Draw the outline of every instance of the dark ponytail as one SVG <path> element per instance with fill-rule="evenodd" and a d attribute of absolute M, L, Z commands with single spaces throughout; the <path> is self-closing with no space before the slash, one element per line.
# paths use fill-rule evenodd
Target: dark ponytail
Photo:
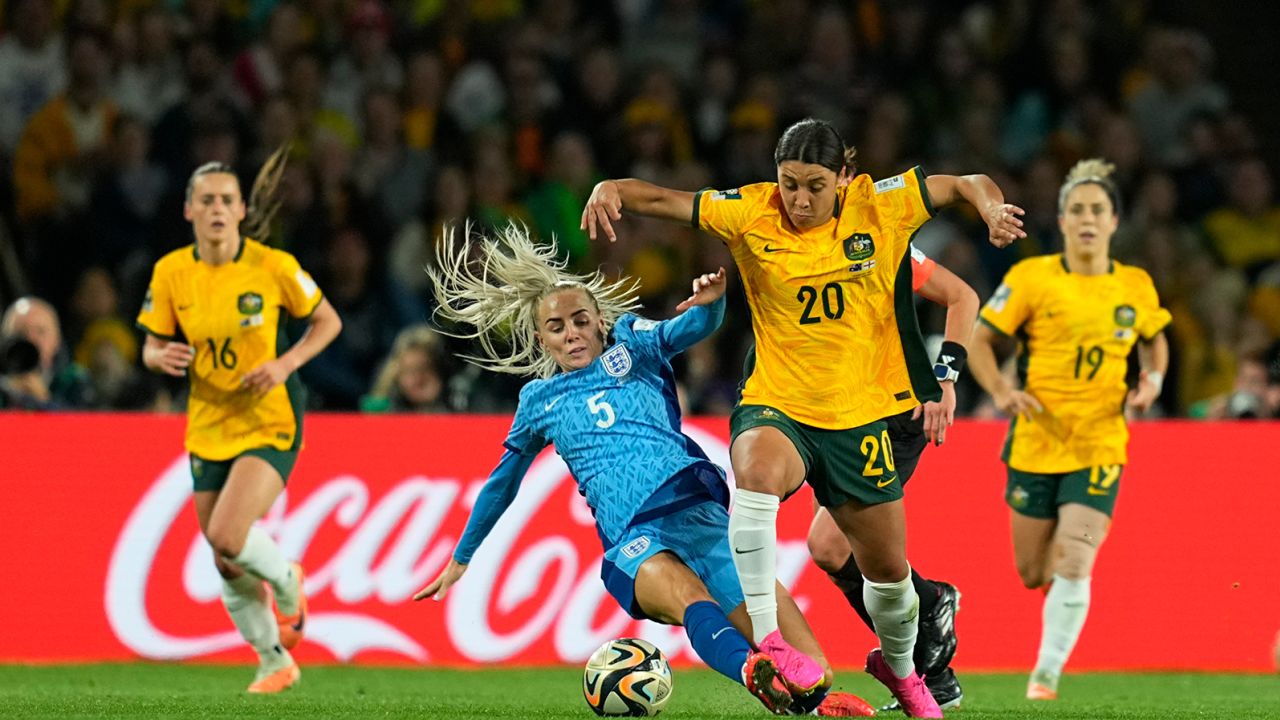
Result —
<path fill-rule="evenodd" d="M 291 143 L 286 142 L 267 158 L 255 179 L 248 202 L 247 214 L 245 220 L 241 225 L 241 234 L 252 238 L 260 242 L 265 242 L 270 233 L 271 226 L 282 202 L 278 197 L 278 188 L 288 159 Z"/>
<path fill-rule="evenodd" d="M 820 165 L 837 174 L 844 170 L 851 175 L 856 173 L 856 148 L 845 146 L 839 133 L 829 122 L 808 117 L 788 127 L 779 140 L 775 149 L 774 159 L 777 166 L 788 160 Z"/>

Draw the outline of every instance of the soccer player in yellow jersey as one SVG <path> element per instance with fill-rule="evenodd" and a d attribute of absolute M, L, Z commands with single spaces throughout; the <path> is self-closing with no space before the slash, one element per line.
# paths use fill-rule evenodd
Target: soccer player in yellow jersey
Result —
<path fill-rule="evenodd" d="M 776 575 L 776 517 L 780 501 L 807 479 L 850 543 L 866 582 L 864 594 L 882 646 L 868 656 L 868 671 L 884 683 L 911 717 L 942 717 L 940 709 L 913 666 L 919 599 L 913 587 L 905 550 L 905 512 L 885 419 L 928 401 L 926 422 L 936 428 L 942 382 L 953 382 L 965 348 L 949 343 L 943 354 L 952 360 L 930 367 L 912 308 L 910 238 L 938 207 L 960 200 L 973 203 L 989 226 L 991 241 L 1000 247 L 1023 235 L 1019 208 L 1005 203 L 998 187 L 984 175 L 926 177 L 919 168 L 877 182 L 854 173 L 853 152 L 829 123 L 808 118 L 789 127 L 775 147 L 776 180 L 724 191 L 680 192 L 637 180 L 607 180 L 597 185 L 584 210 L 582 225 L 594 239 L 599 228 L 613 240 L 612 222 L 625 211 L 692 224 L 724 240 L 736 261 L 753 316 L 756 356 L 733 416 L 731 458 L 738 489 L 728 531 L 756 643 L 778 660 L 785 678 L 801 693 L 821 681 L 821 668 L 786 644 L 778 632 L 773 586 Z"/>
<path fill-rule="evenodd" d="M 1119 220 L 1119 195 L 1110 173 L 1114 167 L 1099 160 L 1085 160 L 1071 170 L 1059 193 L 1059 221 L 1066 252 L 1024 260 L 1011 268 L 982 311 L 971 342 L 970 362 L 975 379 L 991 394 L 997 406 L 1012 418 L 1002 458 L 1008 467 L 1006 500 L 1011 508 L 1012 537 L 1018 574 L 1029 589 L 1050 585 L 1044 601 L 1042 637 L 1036 666 L 1029 680 L 1027 698 L 1043 700 L 1056 699 L 1059 677 L 1083 627 L 1090 602 L 1090 575 L 1098 551 L 1108 532 L 1124 466 L 1128 437 L 1124 409 L 1145 412 L 1160 394 L 1169 351 L 1163 330 L 1172 317 L 1161 305 L 1148 273 L 1110 260 L 1109 244 Z M 1019 388 L 998 371 L 992 345 L 1005 336 L 1019 340 Z M 1126 384 L 1127 359 L 1136 343 L 1142 374 L 1131 391 Z"/>
<path fill-rule="evenodd" d="M 237 178 L 230 166 L 213 162 L 197 168 L 188 182 L 184 215 L 191 223 L 196 241 L 158 260 L 137 324 L 146 332 L 144 363 L 151 370 L 190 379 L 186 441 L 194 484 L 194 504 L 200 527 L 214 551 L 225 606 L 238 630 L 259 654 L 260 666 L 249 693 L 274 693 L 293 686 L 301 674 L 288 652 L 301 638 L 305 621 L 302 568 L 288 562 L 272 538 L 255 523 L 271 506 L 285 486 L 302 442 L 302 387 L 294 372 L 330 343 L 340 331 L 341 320 L 310 277 L 290 254 L 268 247 L 240 233 L 247 212 Z M 283 150 L 270 159 L 260 179 L 252 203 L 255 210 L 269 207 L 283 161 Z M 292 347 L 285 346 L 282 326 L 286 315 L 309 320 L 307 331 Z M 274 617 L 263 582 L 270 584 L 276 597 Z M 248 225 L 265 228 L 270 218 L 257 217 Z"/>

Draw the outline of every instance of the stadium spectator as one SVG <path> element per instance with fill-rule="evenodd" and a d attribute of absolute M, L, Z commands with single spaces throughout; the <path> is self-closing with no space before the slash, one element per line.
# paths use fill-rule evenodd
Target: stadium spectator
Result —
<path fill-rule="evenodd" d="M 5 369 L 21 371 L 13 373 L 18 395 L 23 399 L 13 404 L 33 409 L 78 409 L 88 407 L 91 403 L 89 382 L 85 370 L 71 360 L 65 346 L 57 312 L 49 302 L 36 297 L 23 297 L 11 304 L 0 319 L 0 338 L 10 341 L 6 346 L 12 351 L 14 347 L 11 339 L 20 338 L 34 346 L 36 363 L 32 364 L 27 347 L 20 351 L 23 360 L 17 367 Z"/>
<path fill-rule="evenodd" d="M 53 5 L 46 0 L 16 0 L 7 8 L 4 37 L 0 37 L 0 158 L 10 159 L 30 117 L 62 91 L 66 81 L 66 72 L 62 35 L 54 24 Z"/>
<path fill-rule="evenodd" d="M 1228 267 L 1240 269 L 1253 278 L 1266 266 L 1280 261 L 1280 206 L 1275 205 L 1273 176 L 1263 161 L 1256 156 L 1241 159 L 1232 167 L 1228 189 L 1228 206 L 1211 212 L 1205 219 L 1204 228 L 1213 250 Z"/>
<path fill-rule="evenodd" d="M 360 409 L 365 412 L 447 413 L 453 411 L 449 396 L 450 375 L 448 371 L 449 355 L 445 340 L 435 329 L 425 325 L 414 325 L 406 328 L 398 334 L 390 354 L 384 361 L 375 378 L 371 391 L 361 399 Z"/>

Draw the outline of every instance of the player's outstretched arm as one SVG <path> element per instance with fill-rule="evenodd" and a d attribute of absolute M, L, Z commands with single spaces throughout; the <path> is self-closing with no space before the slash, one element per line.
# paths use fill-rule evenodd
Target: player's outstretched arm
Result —
<path fill-rule="evenodd" d="M 621 218 L 623 209 L 641 216 L 687 223 L 692 221 L 695 193 L 674 190 L 636 179 L 604 180 L 597 184 L 587 202 L 582 215 L 580 229 L 587 231 L 592 240 L 597 240 L 599 231 L 612 242 L 617 240 L 613 223 Z"/>
<path fill-rule="evenodd" d="M 437 577 L 413 596 L 413 600 L 418 601 L 429 598 L 439 601 L 444 599 L 449 588 L 461 578 L 468 566 L 451 557 L 445 567 Z"/>
<path fill-rule="evenodd" d="M 682 314 L 658 324 L 664 346 L 671 355 L 681 352 L 711 335 L 722 323 L 725 309 L 724 294 L 726 286 L 725 268 L 721 267 L 715 274 L 704 274 L 692 280 L 692 295 L 676 307 Z"/>
<path fill-rule="evenodd" d="M 944 175 L 932 175 L 925 180 L 929 197 L 935 207 L 941 208 L 961 200 L 969 202 L 980 214 L 989 229 L 989 240 L 993 246 L 1002 248 L 1021 238 L 1026 237 L 1021 216 L 1026 213 L 1022 208 L 1005 202 L 1003 192 L 990 177 L 980 174 L 962 176 Z"/>

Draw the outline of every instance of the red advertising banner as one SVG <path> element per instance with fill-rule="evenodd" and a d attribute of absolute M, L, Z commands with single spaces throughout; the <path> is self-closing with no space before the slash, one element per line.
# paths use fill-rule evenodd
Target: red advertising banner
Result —
<path fill-rule="evenodd" d="M 305 562 L 311 612 L 307 642 L 297 651 L 300 661 L 467 665 L 578 663 L 607 638 L 632 635 L 652 639 L 678 662 L 694 658 L 681 629 L 633 621 L 616 606 L 598 579 L 601 551 L 587 509 L 560 459 L 549 450 L 533 465 L 514 503 L 445 601 L 413 603 L 410 595 L 437 574 L 453 548 L 483 479 L 498 459 L 508 417 L 314 416 L 307 418 L 306 445 L 287 491 L 262 523 L 289 554 Z M 0 414 L 0 576 L 6 579 L 0 611 L 9 621 L 0 635 L 0 661 L 35 662 L 132 659 L 247 660 L 248 652 L 221 608 L 219 581 L 190 504 L 191 480 L 182 446 L 183 418 L 174 416 Z M 1095 571 L 1091 615 L 1070 666 L 1076 669 L 1156 668 L 1261 670 L 1270 666 L 1270 644 L 1280 626 L 1279 426 L 1263 423 L 1150 422 L 1136 425 L 1114 525 Z M 957 666 L 963 669 L 1027 669 L 1038 646 L 1041 593 L 1023 590 L 1014 571 L 998 452 L 1005 428 L 999 424 L 962 422 L 949 432 L 947 446 L 929 449 L 908 489 L 910 558 L 923 574 L 954 582 L 963 593 Z M 782 506 L 778 573 L 797 597 L 836 666 L 857 666 L 875 640 L 807 556 L 805 539 L 812 508 L 804 490 Z M 685 427 L 719 464 L 727 466 L 727 421 L 698 418 Z"/>

